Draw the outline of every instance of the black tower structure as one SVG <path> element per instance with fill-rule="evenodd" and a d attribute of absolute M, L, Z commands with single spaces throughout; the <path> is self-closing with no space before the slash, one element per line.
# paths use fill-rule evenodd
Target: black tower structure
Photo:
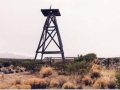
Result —
<path fill-rule="evenodd" d="M 41 53 L 41 60 L 42 62 L 43 54 L 61 54 L 63 62 L 64 62 L 64 58 L 65 60 L 64 56 L 64 52 L 61 38 L 59 30 L 57 23 L 56 16 L 61 16 L 60 11 L 59 13 L 59 9 L 51 9 L 51 6 L 50 9 L 41 9 L 42 14 L 46 17 L 47 17 L 44 25 L 40 40 L 38 46 L 38 48 L 37 48 L 34 60 L 35 61 L 37 57 L 38 52 L 39 53 Z M 57 46 L 59 50 L 57 51 L 46 51 L 47 48 L 51 42 L 52 41 L 54 41 L 55 45 Z M 57 35 L 58 41 L 58 42 L 54 39 L 55 35 Z M 47 39 L 51 38 L 50 39 L 50 40 Z M 49 43 L 46 42 L 47 40 L 48 42 Z"/>

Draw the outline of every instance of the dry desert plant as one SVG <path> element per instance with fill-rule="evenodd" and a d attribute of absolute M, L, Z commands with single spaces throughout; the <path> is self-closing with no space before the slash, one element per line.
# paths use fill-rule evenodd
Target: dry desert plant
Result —
<path fill-rule="evenodd" d="M 40 71 L 40 77 L 47 77 L 53 74 L 54 70 L 52 67 L 42 67 Z"/>
<path fill-rule="evenodd" d="M 31 86 L 29 85 L 22 85 L 21 84 L 20 89 L 31 89 Z"/>
<path fill-rule="evenodd" d="M 11 64 L 9 67 L 11 69 L 15 68 L 13 67 L 15 66 Z"/>
<path fill-rule="evenodd" d="M 67 77 L 62 75 L 60 75 L 57 77 L 55 78 L 58 79 L 58 80 L 59 81 L 61 88 L 63 84 L 67 82 Z"/>
<path fill-rule="evenodd" d="M 16 85 L 13 85 L 9 88 L 12 89 L 18 89 Z"/>
<path fill-rule="evenodd" d="M 0 89 L 7 89 L 7 86 L 3 84 L 0 84 Z"/>
<path fill-rule="evenodd" d="M 95 69 L 100 70 L 101 70 L 101 66 L 97 64 L 93 64 L 92 69 L 93 70 L 97 70 Z"/>
<path fill-rule="evenodd" d="M 91 78 L 99 78 L 101 74 L 100 70 L 93 70 L 91 73 Z"/>
<path fill-rule="evenodd" d="M 11 85 L 21 84 L 21 80 L 20 79 L 16 79 L 11 81 L 10 82 Z"/>
<path fill-rule="evenodd" d="M 32 89 L 45 89 L 48 85 L 48 83 L 46 79 L 40 78 L 30 78 L 28 79 L 27 79 L 25 83 L 26 85 L 30 85 Z"/>
<path fill-rule="evenodd" d="M 93 88 L 96 89 L 107 89 L 108 87 L 109 82 L 106 80 L 102 78 L 98 78 L 100 79 L 97 79 L 95 83 L 93 84 Z"/>
<path fill-rule="evenodd" d="M 55 87 L 59 87 L 60 85 L 60 83 L 58 79 L 52 79 L 50 83 L 50 87 L 53 87 L 51 88 Z"/>
<path fill-rule="evenodd" d="M 70 82 L 67 82 L 63 84 L 62 88 L 65 89 L 75 89 L 74 84 Z"/>
<path fill-rule="evenodd" d="M 87 87 L 87 85 L 91 85 L 92 84 L 92 80 L 89 76 L 85 76 L 82 80 L 82 84 L 83 82 Z"/>
<path fill-rule="evenodd" d="M 117 84 L 116 81 L 110 80 L 108 86 L 109 89 L 116 89 Z"/>
<path fill-rule="evenodd" d="M 82 76 L 77 74 L 73 75 L 69 75 L 68 77 L 69 81 L 75 84 L 78 83 L 80 83 L 82 79 Z"/>
<path fill-rule="evenodd" d="M 115 80 L 116 79 L 115 74 L 116 76 L 116 71 L 114 70 L 101 70 L 101 76 L 104 77 L 108 78 L 108 80 L 112 80 L 111 79 Z"/>

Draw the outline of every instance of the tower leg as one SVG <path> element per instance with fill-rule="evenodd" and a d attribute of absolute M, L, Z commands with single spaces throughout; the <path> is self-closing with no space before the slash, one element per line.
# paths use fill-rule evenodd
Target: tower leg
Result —
<path fill-rule="evenodd" d="M 37 53 L 35 55 L 34 61 L 36 61 Z"/>

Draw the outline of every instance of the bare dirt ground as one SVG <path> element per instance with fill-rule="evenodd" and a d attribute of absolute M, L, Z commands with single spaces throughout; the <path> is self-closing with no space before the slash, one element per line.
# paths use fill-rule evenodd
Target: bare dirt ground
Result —
<path fill-rule="evenodd" d="M 22 72 L 20 73 L 6 74 L 0 74 L 0 84 L 3 84 L 8 86 L 8 89 L 10 87 L 12 82 L 15 80 L 20 80 L 22 84 L 23 83 L 25 83 L 23 82 L 29 78 L 32 78 L 37 77 L 35 75 L 31 74 L 28 72 Z"/>

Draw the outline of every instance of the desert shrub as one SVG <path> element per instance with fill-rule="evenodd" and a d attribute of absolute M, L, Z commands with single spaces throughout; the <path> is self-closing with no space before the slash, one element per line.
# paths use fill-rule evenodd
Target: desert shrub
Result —
<path fill-rule="evenodd" d="M 3 62 L 3 66 L 5 67 L 9 67 L 10 65 L 10 63 L 8 62 Z"/>
<path fill-rule="evenodd" d="M 15 85 L 13 85 L 9 88 L 12 89 L 17 89 L 19 88 Z"/>
<path fill-rule="evenodd" d="M 55 78 L 59 81 L 59 82 L 61 88 L 63 84 L 67 82 L 67 78 L 64 76 L 59 76 Z"/>
<path fill-rule="evenodd" d="M 87 87 L 87 85 L 91 85 L 92 84 L 92 80 L 89 76 L 85 76 L 82 80 L 82 84 L 83 82 Z"/>
<path fill-rule="evenodd" d="M 85 60 L 84 56 L 80 55 L 80 58 L 78 55 L 78 58 L 73 61 L 77 62 L 80 62 L 84 60 Z"/>
<path fill-rule="evenodd" d="M 3 63 L 0 63 L 0 67 L 1 69 L 3 65 L 1 64 Z"/>
<path fill-rule="evenodd" d="M 92 70 L 96 70 L 94 69 L 98 70 L 102 70 L 101 69 L 100 65 L 95 64 L 93 65 L 92 66 Z"/>
<path fill-rule="evenodd" d="M 111 89 L 116 89 L 116 82 L 114 81 L 110 81 L 108 85 L 108 88 Z"/>
<path fill-rule="evenodd" d="M 13 85 L 9 88 L 12 89 L 21 89 L 21 85 L 19 84 L 15 84 L 17 85 Z"/>
<path fill-rule="evenodd" d="M 120 89 L 120 73 L 117 73 L 116 76 L 117 81 L 118 85 L 118 89 Z"/>
<path fill-rule="evenodd" d="M 21 80 L 20 79 L 16 79 L 14 80 L 13 80 L 9 83 L 12 85 L 21 84 Z"/>
<path fill-rule="evenodd" d="M 101 78 L 97 79 L 97 80 L 93 85 L 94 89 L 107 89 L 108 87 L 109 82 L 106 80 L 102 78 Z"/>
<path fill-rule="evenodd" d="M 77 85 L 75 89 L 83 89 L 83 86 L 82 85 L 78 85 L 78 87 Z"/>
<path fill-rule="evenodd" d="M 99 70 L 93 70 L 91 74 L 91 78 L 99 78 L 101 74 Z"/>
<path fill-rule="evenodd" d="M 26 68 L 26 70 L 30 71 L 32 73 L 39 71 L 41 67 L 41 64 L 40 64 L 36 62 L 32 62 L 26 61 L 22 63 L 22 66 Z"/>
<path fill-rule="evenodd" d="M 88 62 L 92 61 L 97 58 L 96 54 L 92 53 L 88 53 L 90 54 L 87 54 L 83 56 L 82 55 L 73 61 L 78 62 L 80 62 L 84 60 L 88 61 Z"/>
<path fill-rule="evenodd" d="M 30 79 L 26 80 L 25 84 L 28 85 L 32 86 L 31 87 L 31 89 L 45 89 L 48 85 L 47 81 L 45 79 L 35 78 L 28 78 Z"/>
<path fill-rule="evenodd" d="M 29 85 L 24 85 L 16 84 L 18 85 L 13 85 L 9 88 L 12 89 L 31 89 L 31 86 Z"/>
<path fill-rule="evenodd" d="M 65 64 L 65 68 L 64 69 L 68 74 L 72 74 L 73 72 L 73 74 L 78 73 L 82 73 L 78 71 L 81 69 L 82 71 L 82 69 L 86 69 L 86 70 L 88 73 L 91 67 L 90 63 L 84 60 L 80 62 L 76 62 L 70 63 Z M 86 72 L 85 71 L 85 73 L 86 73 Z"/>
<path fill-rule="evenodd" d="M 7 86 L 3 84 L 0 84 L 0 89 L 7 89 Z"/>
<path fill-rule="evenodd" d="M 40 71 L 40 77 L 47 77 L 53 74 L 54 70 L 52 67 L 42 67 Z"/>
<path fill-rule="evenodd" d="M 62 88 L 65 89 L 75 89 L 74 84 L 70 82 L 67 82 L 63 84 Z"/>
<path fill-rule="evenodd" d="M 11 63 L 14 67 L 18 66 L 21 66 L 22 65 L 22 61 L 15 60 L 11 60 L 10 65 Z"/>
<path fill-rule="evenodd" d="M 87 54 L 84 56 L 84 57 L 86 61 L 90 61 L 89 62 L 94 60 L 94 58 L 95 60 L 97 56 L 95 55 L 97 54 L 91 53 Z"/>
<path fill-rule="evenodd" d="M 22 85 L 21 84 L 20 89 L 31 89 L 31 86 L 29 85 Z"/>
<path fill-rule="evenodd" d="M 53 87 L 51 88 L 55 87 L 59 87 L 60 85 L 60 83 L 58 79 L 52 79 L 50 82 L 50 87 Z"/>

